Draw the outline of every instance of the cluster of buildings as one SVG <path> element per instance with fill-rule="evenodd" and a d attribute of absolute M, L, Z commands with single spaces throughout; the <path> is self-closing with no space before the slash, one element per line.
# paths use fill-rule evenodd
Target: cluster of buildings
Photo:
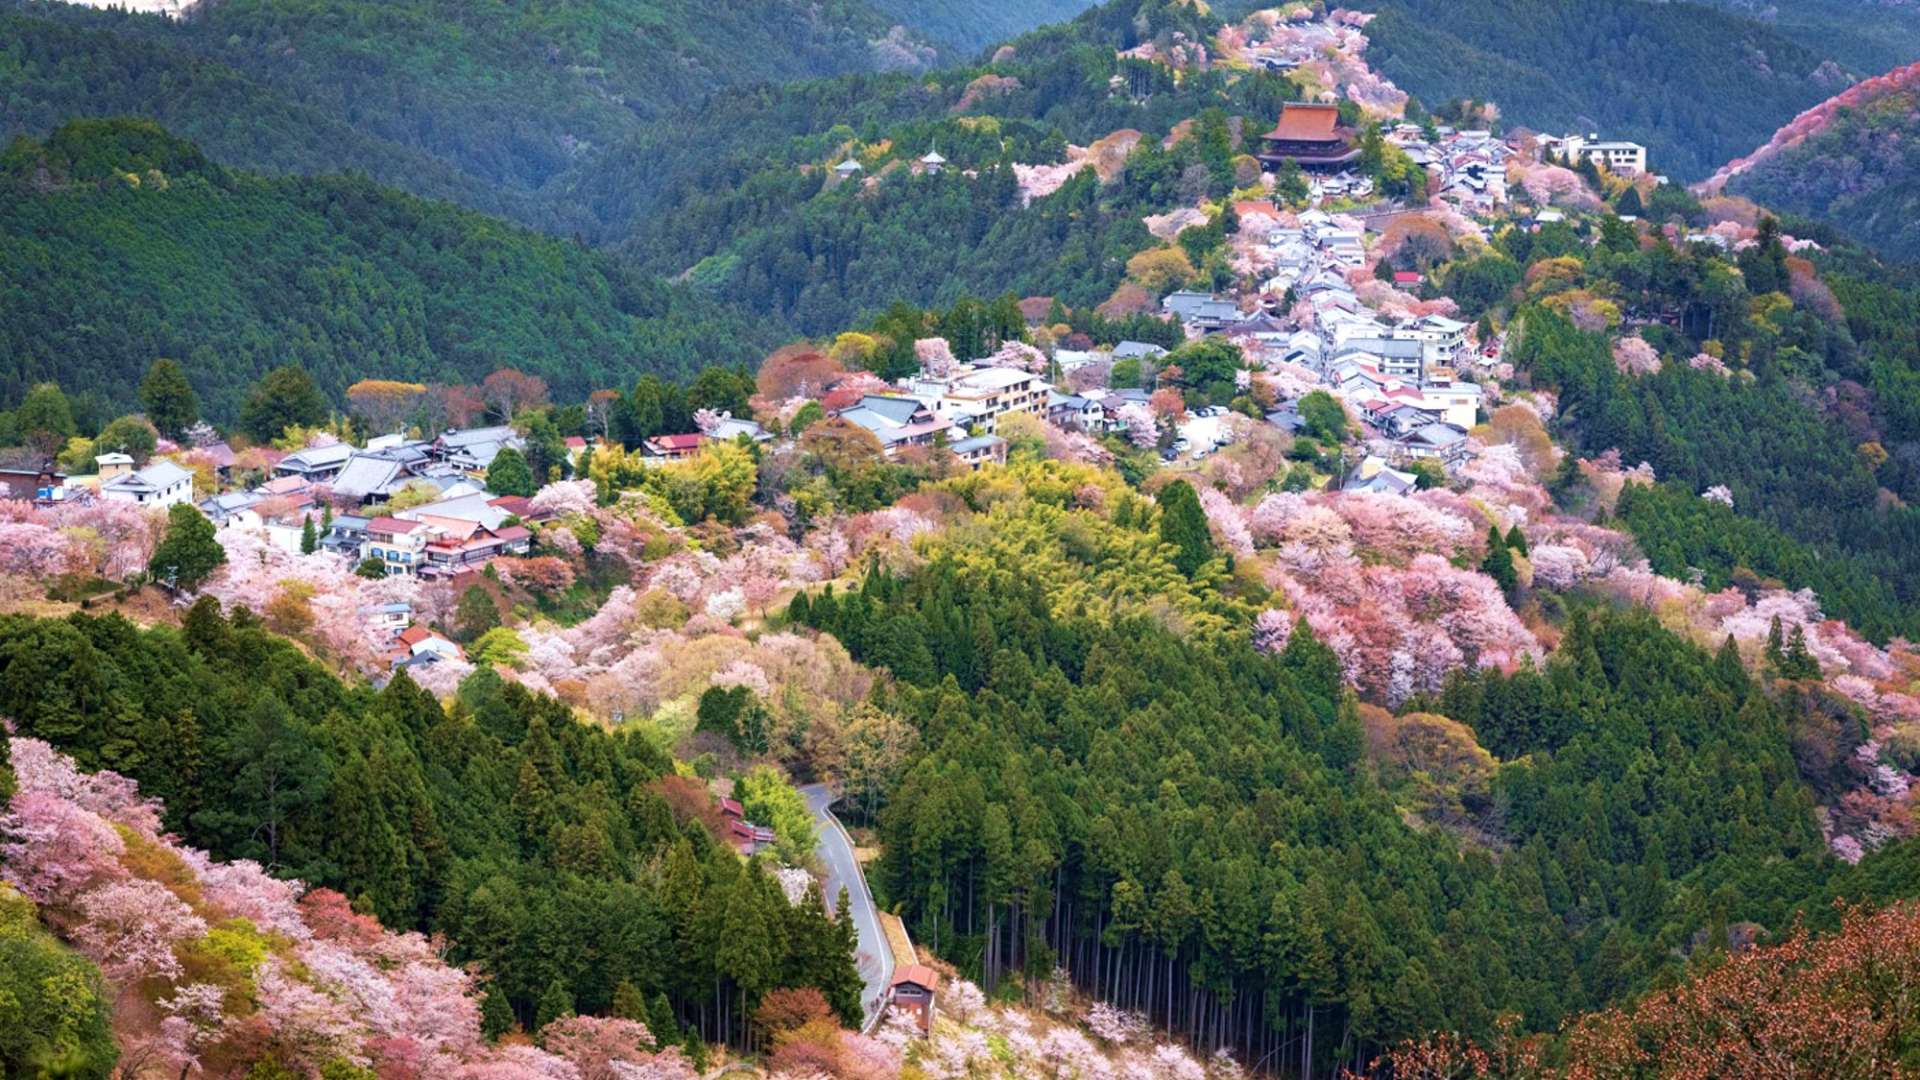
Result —
<path fill-rule="evenodd" d="M 1506 163 L 1516 152 L 1506 142 L 1485 130 L 1458 130 L 1444 126 L 1434 129 L 1435 138 L 1430 141 L 1421 126 L 1401 123 L 1386 135 L 1387 141 L 1398 148 L 1427 173 L 1429 198 L 1451 204 L 1466 214 L 1482 216 L 1493 214 L 1507 205 Z"/>
<path fill-rule="evenodd" d="M 996 433 L 1001 418 L 1016 413 L 1045 418 L 1051 387 L 1039 374 L 1019 368 L 980 363 L 959 365 L 947 373 L 922 372 L 901 381 L 898 392 L 867 394 L 850 406 L 837 410 L 834 415 L 873 434 L 886 456 L 893 457 L 907 449 L 943 447 L 971 469 L 1006 461 L 1007 441 Z"/>
<path fill-rule="evenodd" d="M 393 435 L 376 438 L 359 447 L 344 443 L 307 448 L 287 455 L 273 466 L 273 476 L 250 489 L 221 491 L 197 504 L 217 527 L 255 529 L 285 551 L 300 552 L 310 523 L 325 526 L 316 538 L 319 546 L 361 562 L 378 559 L 392 575 L 446 576 L 477 568 L 500 555 L 524 555 L 532 548 L 527 499 L 489 494 L 484 483 L 486 468 L 504 448 L 524 449 L 523 439 L 509 426 L 451 430 L 430 440 Z M 403 493 L 426 499 L 422 503 L 384 514 L 333 513 L 334 506 L 384 506 Z M 157 462 L 141 473 L 172 469 L 187 476 L 184 500 L 191 497 L 191 474 L 168 462 Z M 101 486 L 105 498 L 119 481 L 110 479 Z"/>

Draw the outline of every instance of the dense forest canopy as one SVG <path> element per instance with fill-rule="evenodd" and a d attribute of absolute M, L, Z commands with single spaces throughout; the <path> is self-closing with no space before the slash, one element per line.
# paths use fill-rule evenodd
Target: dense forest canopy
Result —
<path fill-rule="evenodd" d="M 251 858 L 279 873 L 340 890 L 388 925 L 443 932 L 454 942 L 454 961 L 478 963 L 518 1020 L 531 1026 L 552 997 L 583 1013 L 607 1013 L 618 993 L 660 1003 L 643 1017 L 670 1041 L 684 1028 L 703 1039 L 737 1038 L 747 1018 L 725 1012 L 735 989 L 814 985 L 848 1021 L 858 1017 L 859 989 L 845 927 L 818 903 L 793 905 L 758 865 L 746 865 L 676 799 L 671 762 L 641 737 L 610 734 L 577 723 L 565 707 L 494 677 L 471 680 L 448 710 L 402 675 L 380 691 L 345 684 L 242 612 L 230 622 L 209 598 L 193 609 L 181 630 L 141 630 L 121 618 L 0 619 L 0 696 L 19 733 L 47 740 L 88 769 L 114 768 L 166 803 L 169 827 L 223 859 Z"/>
<path fill-rule="evenodd" d="M 1364 1050 L 1434 1026 L 1488 1038 L 1502 1009 L 1518 1008 L 1529 1031 L 1667 979 L 1737 920 L 1778 927 L 1840 879 L 1874 891 L 1824 853 L 1788 744 L 1796 714 L 1728 660 L 1691 647 L 1644 616 L 1582 611 L 1544 672 L 1464 674 L 1435 699 L 1412 703 L 1464 725 L 1496 759 L 1490 787 L 1469 798 L 1473 841 L 1406 825 L 1408 789 L 1369 756 L 1370 727 L 1340 695 L 1337 662 L 1302 627 L 1279 656 L 1260 656 L 1243 639 L 1180 638 L 1148 619 L 1060 607 L 1081 585 L 1023 576 L 1007 560 L 1048 534 L 1072 549 L 1113 550 L 1108 530 L 1161 530 L 1151 516 L 1126 525 L 1036 506 L 1010 511 L 995 531 L 1012 534 L 1003 546 L 958 540 L 909 580 L 872 575 L 857 592 L 819 597 L 794 612 L 902 678 L 890 706 L 912 720 L 924 749 L 876 815 L 886 852 L 877 881 L 922 937 L 992 983 L 1019 971 L 1032 981 L 1061 962 L 1089 989 L 1205 1041 L 1223 1035 L 1256 1061 L 1284 1044 L 1298 1063 L 1363 1060 Z M 1077 572 L 1098 583 L 1097 563 Z"/>
<path fill-rule="evenodd" d="M 680 376 L 712 364 L 743 361 L 773 344 L 771 328 L 740 319 L 679 289 L 635 273 L 616 259 L 443 204 L 421 201 L 359 178 L 269 179 L 213 165 L 193 146 L 143 121 L 72 122 L 43 142 L 16 140 L 0 162 L 0 232 L 14 239 L 0 256 L 0 349 L 11 361 L 0 377 L 0 397 L 14 401 L 45 380 L 100 394 L 113 406 L 132 405 L 136 381 L 157 356 L 179 359 L 212 419 L 233 420 L 249 383 L 274 367 L 299 363 L 336 402 L 347 385 L 367 377 L 470 383 L 503 366 L 542 376 L 570 398 L 650 372 Z"/>

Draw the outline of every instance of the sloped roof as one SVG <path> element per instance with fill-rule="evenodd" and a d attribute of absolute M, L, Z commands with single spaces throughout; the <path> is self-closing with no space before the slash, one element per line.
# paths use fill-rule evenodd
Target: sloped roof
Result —
<path fill-rule="evenodd" d="M 938 976 L 932 968 L 924 964 L 914 963 L 897 968 L 890 985 L 894 987 L 909 983 L 918 985 L 930 990 L 937 990 Z"/>
<path fill-rule="evenodd" d="M 1338 109 L 1335 105 L 1290 103 L 1283 106 L 1282 114 L 1275 128 L 1264 137 L 1268 139 L 1295 141 L 1335 141 L 1338 137 L 1335 130 L 1338 122 Z"/>

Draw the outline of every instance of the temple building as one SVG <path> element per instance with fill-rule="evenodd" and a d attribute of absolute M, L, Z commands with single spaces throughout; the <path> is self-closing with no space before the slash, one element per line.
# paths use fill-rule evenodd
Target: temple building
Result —
<path fill-rule="evenodd" d="M 1291 104 L 1285 104 L 1276 128 L 1263 136 L 1264 149 L 1255 156 L 1269 169 L 1276 168 L 1290 159 L 1306 170 L 1337 170 L 1354 161 L 1361 153 L 1354 143 L 1352 131 L 1339 126 L 1338 106 L 1330 104 Z"/>

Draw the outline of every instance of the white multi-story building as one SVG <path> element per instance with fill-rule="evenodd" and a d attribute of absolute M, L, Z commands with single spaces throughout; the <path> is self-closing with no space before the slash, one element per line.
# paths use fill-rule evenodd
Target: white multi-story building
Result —
<path fill-rule="evenodd" d="M 1624 176 L 1636 176 L 1647 171 L 1647 150 L 1643 145 L 1626 141 L 1600 140 L 1597 133 L 1583 136 L 1576 134 L 1557 139 L 1547 138 L 1542 140 L 1542 147 L 1570 161 L 1590 160 L 1612 172 Z"/>
<path fill-rule="evenodd" d="M 997 367 L 962 368 L 947 377 L 920 377 L 908 381 L 907 392 L 930 408 L 990 434 L 995 432 L 999 418 L 1009 413 L 1028 413 L 1044 419 L 1047 410 L 1049 385 L 1040 376 L 1017 368 Z"/>

